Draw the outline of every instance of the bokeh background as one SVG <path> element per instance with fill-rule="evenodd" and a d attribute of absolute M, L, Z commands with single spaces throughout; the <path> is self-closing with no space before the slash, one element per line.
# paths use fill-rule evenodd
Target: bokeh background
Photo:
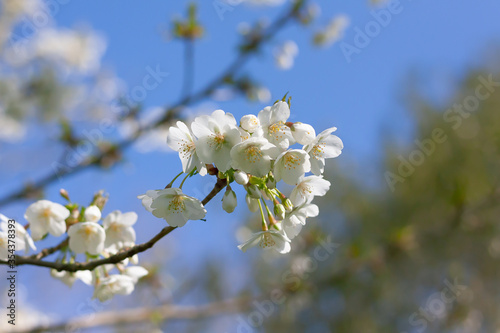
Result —
<path fill-rule="evenodd" d="M 462 1 L 401 0 L 372 3 L 364 1 L 316 1 L 309 11 L 314 18 L 307 25 L 293 20 L 270 40 L 238 71 L 239 87 L 228 85 L 180 111 L 185 120 L 220 108 L 238 117 L 257 112 L 288 92 L 292 97 L 292 120 L 312 124 L 318 132 L 335 125 L 346 147 L 339 158 L 328 161 L 326 177 L 333 184 L 330 193 L 319 201 L 320 217 L 309 220 L 289 255 L 279 255 L 254 249 L 244 254 L 236 248 L 247 232 L 245 226 L 256 225 L 238 191 L 239 206 L 232 215 L 221 210 L 220 195 L 208 205 L 207 221 L 190 222 L 139 257 L 142 265 L 151 271 L 131 296 L 118 296 L 103 305 L 91 300 L 92 288 L 78 282 L 70 289 L 50 276 L 48 269 L 24 266 L 19 269 L 19 326 L 62 322 L 85 315 L 129 308 L 146 308 L 166 304 L 197 307 L 225 300 L 249 300 L 231 312 L 223 311 L 202 319 L 152 319 L 143 323 L 93 328 L 92 332 L 161 332 L 499 332 L 500 291 L 498 286 L 500 249 L 499 210 L 500 89 L 497 83 L 485 85 L 485 81 L 499 82 L 500 3 L 494 0 Z M 200 91 L 236 58 L 246 30 L 259 22 L 265 27 L 293 5 L 290 1 L 118 1 L 2 1 L 1 19 L 0 130 L 0 199 L 55 171 L 54 163 L 75 155 L 68 143 L 98 129 L 103 119 L 109 119 L 114 128 L 103 136 L 109 144 L 130 136 L 136 126 L 157 118 L 186 92 L 186 73 L 194 75 L 187 91 Z M 148 190 L 164 187 L 181 169 L 179 158 L 165 144 L 168 126 L 150 131 L 102 165 L 59 178 L 39 191 L 24 191 L 30 195 L 1 205 L 0 213 L 22 222 L 25 208 L 38 197 L 60 202 L 59 188 L 67 189 L 73 201 L 85 204 L 101 188 L 110 195 L 104 214 L 116 210 L 138 212 L 137 243 L 149 240 L 165 223 L 144 210 L 136 196 Z M 173 33 L 173 21 L 185 19 L 189 3 L 194 3 L 203 34 L 189 45 Z M 158 70 L 163 73 L 156 87 L 135 100 L 137 112 L 123 120 L 115 108 L 137 92 L 149 70 Z M 210 190 L 214 179 L 198 177 L 188 181 L 187 193 L 202 198 Z M 50 34 L 56 31 L 77 33 L 85 40 L 84 47 Z M 327 241 L 335 243 L 334 251 L 318 258 L 318 248 Z M 283 304 L 269 303 L 275 290 L 282 292 Z M 294 44 L 299 52 L 283 55 L 283 46 Z M 39 249 L 59 242 L 50 238 L 36 244 Z M 330 42 L 320 43 L 330 24 Z M 61 48 L 68 58 L 50 58 Z M 467 107 L 463 113 L 451 111 L 456 105 Z M 186 65 L 188 46 L 194 59 Z M 477 88 L 485 93 L 489 96 L 477 99 Z M 379 26 L 363 38 L 359 33 Z M 20 52 L 11 51 L 15 45 L 24 45 Z M 18 10 L 26 14 L 12 22 Z"/>

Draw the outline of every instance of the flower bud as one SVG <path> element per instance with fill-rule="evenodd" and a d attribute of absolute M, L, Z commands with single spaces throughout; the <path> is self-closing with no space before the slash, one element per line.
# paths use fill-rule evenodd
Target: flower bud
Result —
<path fill-rule="evenodd" d="M 292 134 L 294 138 L 298 143 L 303 145 L 307 145 L 311 143 L 315 140 L 316 136 L 315 130 L 314 129 L 311 125 L 302 123 L 301 122 L 297 122 L 293 124 L 291 128 Z"/>
<path fill-rule="evenodd" d="M 256 199 L 260 199 L 261 197 L 261 193 L 257 186 L 253 185 L 249 185 L 245 188 L 247 189 L 247 193 L 253 198 Z"/>
<path fill-rule="evenodd" d="M 287 199 L 282 200 L 283 206 L 284 206 L 286 211 L 289 212 L 291 212 L 292 211 L 294 206 L 293 205 L 290 199 L 289 198 L 285 198 Z"/>
<path fill-rule="evenodd" d="M 259 209 L 259 199 L 256 199 L 252 197 L 247 193 L 246 197 L 246 201 L 248 208 L 251 212 L 257 212 Z"/>
<path fill-rule="evenodd" d="M 60 193 L 61 197 L 62 197 L 68 201 L 70 201 L 69 194 L 65 189 L 60 189 Z"/>
<path fill-rule="evenodd" d="M 222 206 L 224 210 L 228 213 L 232 213 L 235 209 L 237 205 L 237 200 L 235 192 L 228 186 L 222 200 Z"/>
<path fill-rule="evenodd" d="M 274 206 L 274 213 L 276 217 L 276 219 L 281 221 L 282 220 L 285 218 L 285 214 L 286 212 L 285 207 L 281 204 L 279 204 Z"/>
<path fill-rule="evenodd" d="M 101 218 L 101 210 L 95 205 L 91 205 L 85 209 L 84 216 L 85 223 L 86 222 L 98 222 Z"/>
<path fill-rule="evenodd" d="M 265 200 L 272 200 L 274 197 L 273 192 L 267 188 L 266 189 L 261 191 L 262 192 L 262 196 L 263 196 Z"/>
<path fill-rule="evenodd" d="M 241 118 L 240 124 L 242 128 L 250 133 L 254 133 L 260 126 L 260 122 L 258 118 L 254 115 L 246 115 Z"/>
<path fill-rule="evenodd" d="M 276 181 L 274 177 L 268 177 L 266 182 L 266 186 L 270 189 L 272 189 L 276 188 Z"/>
<path fill-rule="evenodd" d="M 237 183 L 241 185 L 245 185 L 249 182 L 249 178 L 247 174 L 248 173 L 246 173 L 242 171 L 236 171 L 234 174 L 234 178 L 236 182 Z"/>

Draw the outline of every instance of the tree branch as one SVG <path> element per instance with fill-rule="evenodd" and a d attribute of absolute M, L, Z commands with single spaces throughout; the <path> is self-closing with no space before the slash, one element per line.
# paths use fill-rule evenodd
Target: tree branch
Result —
<path fill-rule="evenodd" d="M 128 138 L 114 145 L 110 148 L 101 150 L 95 154 L 85 159 L 74 167 L 69 167 L 57 170 L 42 178 L 0 199 L 0 207 L 15 201 L 26 197 L 31 193 L 41 190 L 44 187 L 58 180 L 63 176 L 74 175 L 90 167 L 100 165 L 118 151 L 127 148 L 131 145 L 143 134 L 159 126 L 170 123 L 179 117 L 181 110 L 185 107 L 200 101 L 212 94 L 214 90 L 226 83 L 228 78 L 234 77 L 248 61 L 251 55 L 255 54 L 261 47 L 263 43 L 273 38 L 279 31 L 285 27 L 288 22 L 296 17 L 299 11 L 307 1 L 301 0 L 295 3 L 281 16 L 272 23 L 269 27 L 259 34 L 254 36 L 244 44 L 235 60 L 217 77 L 208 83 L 204 88 L 193 94 L 183 97 L 169 108 L 167 108 L 163 117 L 156 121 L 138 128 L 135 133 Z"/>
<path fill-rule="evenodd" d="M 179 319 L 188 320 L 205 318 L 227 313 L 241 312 L 250 308 L 252 299 L 248 298 L 239 298 L 235 299 L 211 303 L 201 306 L 186 306 L 164 305 L 156 307 L 130 309 L 97 313 L 91 314 L 62 323 L 51 325 L 44 325 L 17 332 L 19 333 L 40 332 L 56 332 L 60 331 L 64 332 L 92 328 L 115 325 L 116 324 L 131 324 L 161 319 L 163 321 L 171 319 Z"/>
<path fill-rule="evenodd" d="M 52 268 L 61 271 L 75 272 L 82 270 L 92 270 L 99 266 L 107 264 L 116 264 L 139 253 L 146 251 L 152 247 L 161 239 L 177 228 L 168 226 L 164 228 L 150 240 L 142 244 L 137 245 L 106 258 L 91 261 L 84 263 L 66 263 L 54 262 L 39 260 L 42 258 L 54 252 L 67 245 L 68 239 L 67 239 L 55 247 L 43 250 L 38 254 L 31 256 L 16 256 L 15 266 L 25 265 L 29 265 Z M 205 205 L 217 195 L 227 184 L 227 179 L 218 179 L 211 192 L 202 200 L 202 204 Z M 8 265 L 8 262 L 4 260 L 0 260 L 0 264 L 4 265 Z"/>

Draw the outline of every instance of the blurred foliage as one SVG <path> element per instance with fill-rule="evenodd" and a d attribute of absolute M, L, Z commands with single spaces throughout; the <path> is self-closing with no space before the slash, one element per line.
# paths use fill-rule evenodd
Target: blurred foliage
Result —
<path fill-rule="evenodd" d="M 333 170 L 325 177 L 331 180 L 333 185 L 329 195 L 316 203 L 321 209 L 319 219 L 309 221 L 294 246 L 293 253 L 278 265 L 276 260 L 260 259 L 255 266 L 255 277 L 262 296 L 268 300 L 273 289 L 278 288 L 286 292 L 286 302 L 274 308 L 269 317 L 256 307 L 251 309 L 264 315 L 264 332 L 468 332 L 496 332 L 500 327 L 499 311 L 500 237 L 498 226 L 500 215 L 499 199 L 500 161 L 500 91 L 496 90 L 489 98 L 481 102 L 477 110 L 462 118 L 459 126 L 444 117 L 446 110 L 433 108 L 423 101 L 416 101 L 416 138 L 421 142 L 432 137 L 434 129 L 442 129 L 447 135 L 443 143 L 435 143 L 434 151 L 425 155 L 425 160 L 392 189 L 386 183 L 374 190 L 363 185 L 363 179 L 340 179 L 344 173 Z M 386 170 L 397 174 L 402 158 L 408 160 L 412 153 L 421 149 L 414 143 L 403 149 L 386 148 L 385 169 L 380 174 L 382 179 Z M 480 83 L 479 77 L 487 78 L 489 73 L 474 73 L 469 75 L 450 104 L 465 102 L 468 96 L 473 96 Z M 325 239 L 329 234 L 340 246 L 324 261 L 317 256 L 320 239 Z M 450 285 L 462 286 L 451 290 Z"/>

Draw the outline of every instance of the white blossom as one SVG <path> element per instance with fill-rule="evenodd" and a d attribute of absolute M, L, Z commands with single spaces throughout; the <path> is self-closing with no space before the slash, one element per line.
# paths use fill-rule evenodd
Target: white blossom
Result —
<path fill-rule="evenodd" d="M 137 283 L 139 279 L 149 274 L 148 270 L 141 266 L 128 266 L 130 267 L 126 267 L 123 273 L 123 274 L 132 278 L 135 284 L 136 283 Z"/>
<path fill-rule="evenodd" d="M 302 228 L 305 224 L 308 217 L 316 217 L 319 213 L 319 209 L 317 205 L 307 203 L 293 209 L 290 213 L 286 214 L 285 218 L 282 222 L 282 226 L 285 233 L 290 239 L 294 238 L 298 235 Z"/>
<path fill-rule="evenodd" d="M 114 274 L 100 279 L 99 284 L 95 287 L 94 294 L 94 298 L 99 299 L 102 303 L 112 298 L 115 294 L 124 295 L 128 295 L 132 293 L 134 289 L 134 278 L 127 275 L 120 275 Z"/>
<path fill-rule="evenodd" d="M 270 107 L 268 106 L 259 112 L 258 117 L 263 130 L 263 136 L 269 140 L 269 142 L 279 147 L 284 150 L 294 143 L 294 139 L 290 129 L 286 124 L 286 122 L 290 115 L 290 110 L 288 104 L 282 101 L 279 101 Z"/>
<path fill-rule="evenodd" d="M 285 235 L 281 231 L 273 230 L 268 230 L 255 233 L 247 241 L 237 247 L 245 253 L 250 247 L 258 246 L 264 249 L 268 249 L 272 248 L 282 254 L 290 252 L 291 248 L 290 244 L 291 240 Z"/>
<path fill-rule="evenodd" d="M 196 149 L 195 138 L 193 134 L 183 122 L 177 120 L 176 127 L 170 127 L 167 138 L 167 143 L 170 148 L 178 152 L 180 158 L 182 163 L 183 173 L 190 173 L 195 167 L 202 176 L 206 175 L 207 171 L 205 164 L 201 162 L 197 154 Z"/>
<path fill-rule="evenodd" d="M 149 191 L 145 194 L 137 197 L 142 200 L 142 205 L 156 217 L 165 219 L 170 226 L 177 227 L 181 227 L 185 225 L 188 220 L 198 220 L 204 218 L 206 214 L 206 211 L 201 202 L 197 199 L 186 195 L 178 188 L 169 188 L 161 190 L 155 190 Z"/>
<path fill-rule="evenodd" d="M 234 169 L 238 169 L 258 177 L 262 177 L 268 174 L 271 169 L 271 161 L 279 155 L 280 151 L 276 146 L 270 143 L 267 139 L 259 137 L 251 138 L 234 146 L 230 153 L 230 156 L 232 160 L 232 165 Z"/>
<path fill-rule="evenodd" d="M 135 231 L 132 226 L 136 223 L 137 219 L 137 214 L 134 212 L 121 213 L 123 212 L 116 210 L 107 215 L 103 222 L 103 226 L 105 230 L 106 236 L 105 243 L 105 247 L 107 248 L 112 245 L 116 245 L 119 249 L 125 246 L 131 246 L 135 245 L 136 235 Z"/>
<path fill-rule="evenodd" d="M 311 143 L 315 140 L 316 136 L 315 130 L 314 129 L 311 125 L 302 123 L 301 122 L 297 122 L 293 124 L 291 128 L 292 134 L 296 142 L 302 145 L 307 145 Z"/>
<path fill-rule="evenodd" d="M 278 67 L 283 70 L 288 70 L 292 68 L 294 64 L 295 58 L 298 54 L 299 50 L 297 44 L 293 41 L 289 40 L 280 45 L 276 47 L 274 51 L 274 55 L 275 61 Z"/>
<path fill-rule="evenodd" d="M 35 54 L 41 57 L 64 63 L 74 69 L 84 74 L 97 70 L 100 65 L 101 58 L 104 53 L 106 46 L 103 38 L 95 34 L 66 30 L 45 29 L 41 30 L 34 41 Z"/>
<path fill-rule="evenodd" d="M 91 271 L 87 270 L 79 271 L 75 272 L 59 271 L 52 269 L 50 272 L 51 276 L 61 281 L 69 287 L 72 287 L 74 283 L 77 279 L 88 285 L 92 285 L 93 281 L 93 279 Z"/>
<path fill-rule="evenodd" d="M 315 175 L 320 176 L 324 171 L 325 159 L 338 157 L 341 153 L 343 148 L 343 143 L 341 139 L 334 135 L 330 134 L 337 130 L 335 126 L 331 128 L 327 129 L 320 133 L 313 142 L 308 145 L 304 146 L 304 150 L 308 152 L 311 158 L 310 160 L 311 164 L 311 170 Z"/>
<path fill-rule="evenodd" d="M 256 131 L 260 128 L 260 122 L 258 118 L 254 115 L 246 115 L 241 118 L 240 122 L 240 126 L 246 131 L 250 133 L 254 133 Z"/>
<path fill-rule="evenodd" d="M 92 255 L 98 255 L 103 251 L 104 247 L 105 237 L 106 237 L 104 229 L 98 224 L 94 222 L 80 222 L 73 225 L 68 229 L 69 243 L 69 247 L 73 252 L 78 253 L 83 253 L 87 252 Z"/>
<path fill-rule="evenodd" d="M 21 140 L 25 137 L 27 130 L 25 125 L 12 117 L 5 114 L 1 108 L 0 110 L 0 122 L 2 125 L 2 131 L 0 131 L 0 141 L 11 142 L 11 143 L 16 142 Z"/>
<path fill-rule="evenodd" d="M 26 229 L 19 223 L 16 221 L 14 222 L 15 228 L 15 243 L 16 251 L 20 251 L 24 250 L 27 253 L 29 249 L 36 250 L 36 247 L 31 237 L 28 233 Z M 4 215 L 0 213 L 0 230 L 8 235 L 9 225 L 8 223 L 9 219 Z"/>
<path fill-rule="evenodd" d="M 192 131 L 198 139 L 196 142 L 196 151 L 201 161 L 206 164 L 214 163 L 220 171 L 225 172 L 231 167 L 231 163 L 230 152 L 233 146 L 241 142 L 240 132 L 235 119 L 232 114 L 219 110 L 215 110 L 210 116 L 206 115 L 196 117 L 191 126 Z"/>
<path fill-rule="evenodd" d="M 323 179 L 323 176 L 319 176 L 311 175 L 313 176 L 304 177 L 291 192 L 290 199 L 295 207 L 305 203 L 309 203 L 313 200 L 314 196 L 324 196 L 328 191 L 331 185 L 330 181 Z"/>
<path fill-rule="evenodd" d="M 277 182 L 283 179 L 285 183 L 292 185 L 297 184 L 304 175 L 311 170 L 311 164 L 309 160 L 309 155 L 304 150 L 298 149 L 291 149 L 280 154 L 277 158 L 274 164 L 274 175 Z"/>
<path fill-rule="evenodd" d="M 346 30 L 350 23 L 349 17 L 344 14 L 340 14 L 332 19 L 324 29 L 320 32 L 316 34 L 315 39 L 316 43 L 323 46 L 330 46 L 338 41 L 343 38 L 345 30 Z"/>
<path fill-rule="evenodd" d="M 34 241 L 40 240 L 47 232 L 56 237 L 61 236 L 66 230 L 66 225 L 65 220 L 69 217 L 70 213 L 68 209 L 61 205 L 47 200 L 39 200 L 28 207 L 25 213 L 25 219 L 30 223 L 30 227 L 33 239 Z"/>
<path fill-rule="evenodd" d="M 84 216 L 85 221 L 90 222 L 98 222 L 101 218 L 101 211 L 97 206 L 93 205 L 91 205 L 85 209 Z"/>

